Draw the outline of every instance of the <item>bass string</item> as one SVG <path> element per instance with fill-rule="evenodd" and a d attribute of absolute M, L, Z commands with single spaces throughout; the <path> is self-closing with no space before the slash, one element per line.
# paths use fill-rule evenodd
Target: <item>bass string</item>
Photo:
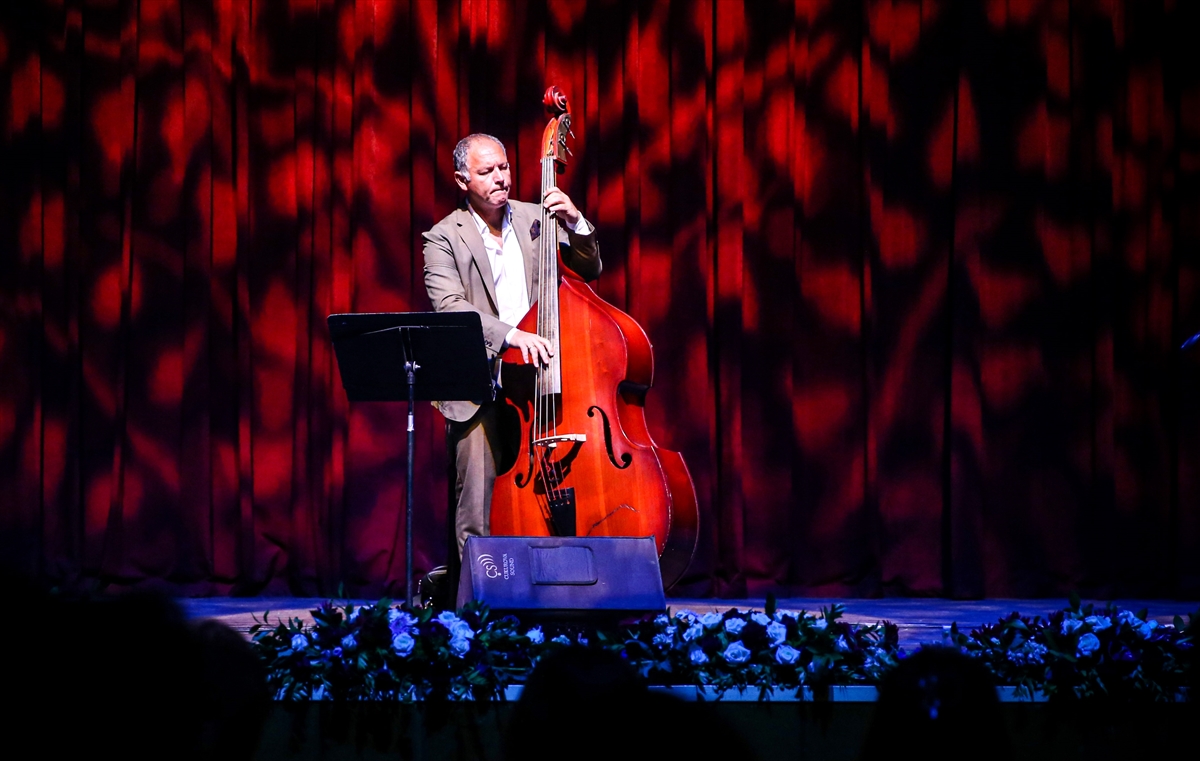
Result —
<path fill-rule="evenodd" d="M 558 411 L 556 406 L 563 391 L 562 385 L 561 362 L 562 355 L 559 298 L 558 246 L 558 220 L 556 215 L 543 207 L 543 214 L 546 219 L 544 228 L 547 234 L 543 236 L 548 273 L 547 290 L 551 305 L 549 323 L 550 338 L 554 352 L 550 364 L 550 386 L 547 397 L 549 404 L 549 429 L 551 436 L 557 436 Z M 565 478 L 565 474 L 562 470 L 562 458 L 553 458 L 554 446 L 547 451 L 554 467 L 554 480 L 557 497 Z M 553 158 L 548 158 L 546 173 L 547 191 L 556 185 L 556 166 Z"/>
<path fill-rule="evenodd" d="M 549 365 L 537 365 L 537 390 L 535 404 L 535 439 L 544 441 L 556 434 L 555 375 L 554 371 L 557 353 L 557 292 L 556 231 L 554 215 L 543 207 L 541 211 L 538 333 L 550 341 L 556 352 Z M 538 463 L 547 497 L 551 501 L 557 499 L 562 474 L 557 464 L 551 461 L 552 443 L 539 447 Z M 554 161 L 552 157 L 543 157 L 541 196 L 542 200 L 554 182 Z"/>

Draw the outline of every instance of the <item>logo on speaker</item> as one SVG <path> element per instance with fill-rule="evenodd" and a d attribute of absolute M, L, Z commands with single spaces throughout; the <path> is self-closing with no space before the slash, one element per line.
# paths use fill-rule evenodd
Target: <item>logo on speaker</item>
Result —
<path fill-rule="evenodd" d="M 489 552 L 478 556 L 478 561 L 484 570 L 485 575 L 489 578 L 494 579 L 500 577 L 501 571 L 494 558 Z"/>

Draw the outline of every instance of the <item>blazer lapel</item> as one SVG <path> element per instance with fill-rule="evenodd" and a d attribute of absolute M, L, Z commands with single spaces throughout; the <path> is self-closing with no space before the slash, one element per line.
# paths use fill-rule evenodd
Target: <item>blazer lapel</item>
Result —
<path fill-rule="evenodd" d="M 456 212 L 456 221 L 461 239 L 473 258 L 494 311 L 498 314 L 498 302 L 494 282 L 494 276 L 489 263 L 483 240 L 476 226 L 474 218 L 468 210 L 460 208 Z"/>

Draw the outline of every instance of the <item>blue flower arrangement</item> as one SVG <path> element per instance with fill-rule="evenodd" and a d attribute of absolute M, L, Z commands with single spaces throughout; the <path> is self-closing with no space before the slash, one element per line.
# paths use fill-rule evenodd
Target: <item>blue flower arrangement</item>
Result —
<path fill-rule="evenodd" d="M 269 686 L 278 700 L 484 700 L 501 698 L 505 686 L 529 670 L 545 643 L 539 628 L 520 630 L 515 618 L 492 619 L 485 605 L 469 605 L 457 613 L 394 606 L 386 598 L 371 606 L 337 605 L 328 601 L 313 612 L 313 626 L 307 626 L 298 618 L 267 624 L 269 613 L 252 628 L 253 644 L 267 668 Z"/>
<path fill-rule="evenodd" d="M 760 698 L 766 698 L 774 690 L 795 691 L 807 686 L 819 698 L 835 685 L 874 684 L 901 656 L 896 625 L 886 622 L 870 625 L 843 622 L 844 606 L 834 605 L 816 614 L 775 609 L 774 600 L 769 600 L 765 611 L 731 610 L 698 614 L 687 610 L 632 624 L 616 633 L 597 634 L 603 644 L 621 653 L 652 684 L 680 684 L 714 688 L 719 695 L 730 689 L 758 688 Z"/>
<path fill-rule="evenodd" d="M 1055 612 L 1047 618 L 1022 616 L 1016 613 L 964 634 L 953 624 L 946 634 L 947 643 L 982 661 L 1000 684 L 1016 686 L 1018 694 L 1032 698 L 1038 693 L 1055 702 L 1106 700 L 1117 702 L 1166 702 L 1178 700 L 1195 681 L 1197 674 L 1195 643 L 1200 612 L 1191 615 L 1187 621 L 1177 616 L 1169 626 L 1148 618 L 1145 610 L 1136 613 L 1119 609 L 1111 603 L 1100 610 L 1072 595 L 1069 607 Z"/>
<path fill-rule="evenodd" d="M 844 606 L 833 605 L 817 614 L 777 609 L 771 597 L 763 611 L 733 609 L 700 614 L 685 610 L 602 628 L 524 626 L 513 616 L 494 616 L 484 603 L 472 603 L 454 613 L 397 605 L 386 599 L 371 605 L 325 603 L 313 612 L 312 626 L 298 619 L 269 621 L 269 612 L 252 630 L 254 647 L 266 665 L 270 690 L 279 700 L 503 700 L 507 686 L 520 683 L 541 656 L 557 648 L 581 646 L 616 651 L 652 685 L 694 685 L 717 693 L 757 689 L 759 699 L 807 688 L 815 698 L 825 697 L 832 686 L 875 684 L 904 657 L 894 623 L 852 624 L 843 620 Z M 1200 612 L 1168 626 L 1111 605 L 1099 610 L 1072 597 L 1071 606 L 1044 618 L 1014 614 L 964 634 L 953 624 L 945 634 L 945 641 L 984 663 L 1000 684 L 1016 686 L 1019 696 L 1041 694 L 1053 701 L 1083 701 L 1105 698 L 1121 702 L 1175 701 L 1198 676 L 1194 645 Z"/>
<path fill-rule="evenodd" d="M 796 690 L 806 686 L 818 694 L 836 684 L 873 684 L 899 657 L 896 628 L 893 624 L 853 625 L 840 620 L 844 609 L 836 604 L 818 615 L 775 609 L 772 601 L 767 611 L 732 610 L 699 614 L 687 610 L 640 620 L 609 629 L 565 630 L 549 638 L 540 626 L 523 627 L 514 616 L 493 617 L 485 604 L 472 603 L 455 613 L 412 608 L 382 600 L 372 606 L 337 605 L 329 601 L 314 611 L 311 627 L 296 618 L 269 624 L 269 613 L 252 628 L 253 644 L 266 665 L 271 692 L 280 700 L 483 700 L 503 698 L 506 686 L 519 682 L 542 655 L 556 648 L 579 646 L 611 649 L 630 662 L 650 683 L 712 687 L 719 693 L 756 687 L 764 700 L 775 689 Z"/>

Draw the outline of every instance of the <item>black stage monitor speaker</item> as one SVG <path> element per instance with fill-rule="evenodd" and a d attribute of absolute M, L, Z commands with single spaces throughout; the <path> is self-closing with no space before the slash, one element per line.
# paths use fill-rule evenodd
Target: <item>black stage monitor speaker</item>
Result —
<path fill-rule="evenodd" d="M 458 608 L 471 601 L 482 601 L 498 614 L 512 614 L 522 619 L 583 621 L 614 620 L 664 612 L 666 605 L 654 537 L 493 537 L 468 537 L 464 548 L 457 601 Z"/>

